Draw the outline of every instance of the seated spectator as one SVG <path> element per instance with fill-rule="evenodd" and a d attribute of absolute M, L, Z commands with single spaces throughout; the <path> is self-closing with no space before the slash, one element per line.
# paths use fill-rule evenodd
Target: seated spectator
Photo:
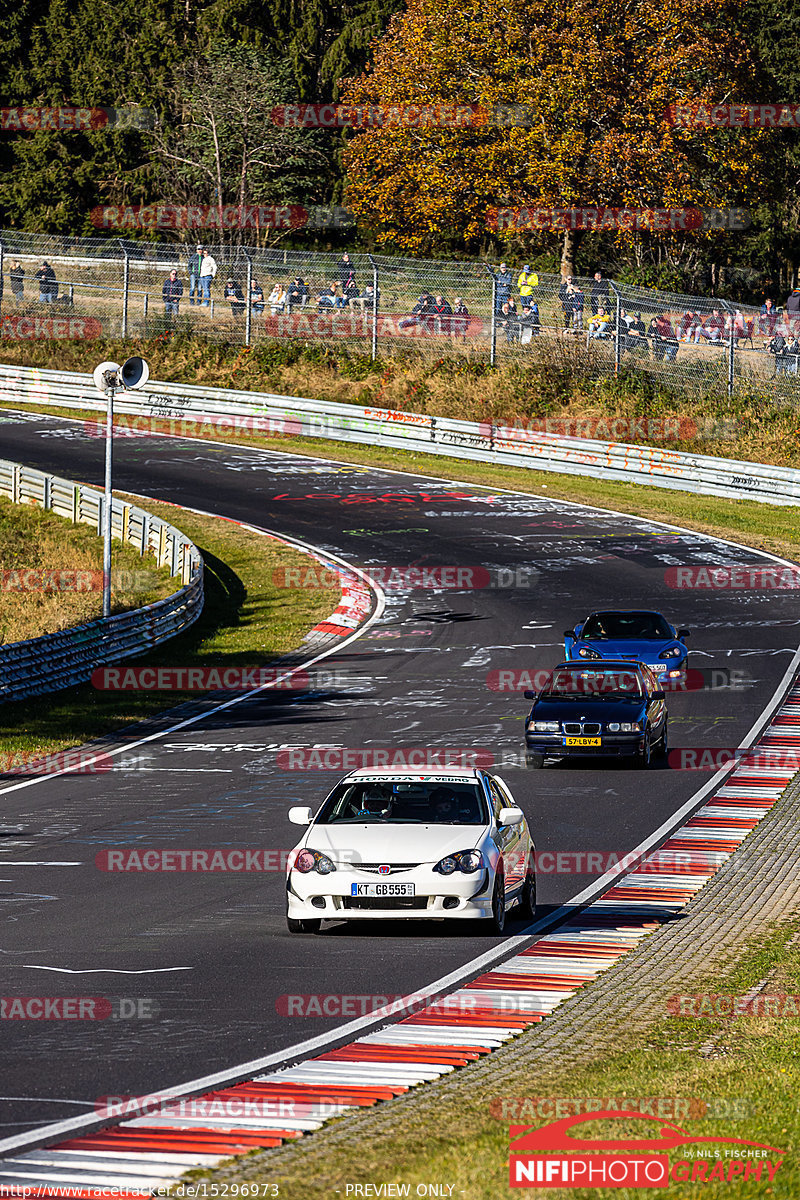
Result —
<path fill-rule="evenodd" d="M 661 313 L 652 319 L 649 333 L 653 344 L 653 356 L 658 361 L 674 361 L 678 351 L 678 340 L 671 322 L 666 313 Z"/>
<path fill-rule="evenodd" d="M 644 357 L 649 357 L 649 348 L 647 338 L 647 331 L 640 312 L 637 312 L 628 325 L 626 340 L 626 347 L 631 353 L 638 354 Z"/>
<path fill-rule="evenodd" d="M 679 341 L 689 342 L 692 341 L 696 326 L 695 315 L 687 309 L 684 313 L 677 327 L 676 333 Z"/>
<path fill-rule="evenodd" d="M 591 318 L 588 325 L 588 340 L 606 340 L 609 335 L 609 329 L 611 322 L 610 316 L 602 306 L 598 307 L 596 315 Z"/>
<path fill-rule="evenodd" d="M 366 311 L 372 312 L 374 310 L 376 298 L 373 285 L 367 285 L 363 294 L 353 298 L 350 303 L 354 306 L 359 305 L 362 313 Z"/>
<path fill-rule="evenodd" d="M 761 307 L 758 322 L 759 334 L 771 337 L 774 331 L 777 320 L 777 313 L 774 308 L 772 300 L 768 298 Z"/>
<path fill-rule="evenodd" d="M 454 336 L 461 336 L 464 341 L 466 341 L 466 333 L 468 326 L 469 310 L 460 296 L 455 298 L 453 308 L 453 319 L 451 322 L 452 331 Z"/>
<path fill-rule="evenodd" d="M 769 343 L 768 348 L 769 352 L 775 356 L 775 376 L 780 375 L 787 371 L 788 363 L 787 342 L 782 333 L 776 331 Z"/>
<path fill-rule="evenodd" d="M 252 311 L 257 314 L 261 314 L 264 310 L 265 305 L 264 300 L 263 291 L 257 280 L 253 279 L 251 283 L 250 300 Z"/>
<path fill-rule="evenodd" d="M 177 270 L 173 269 L 163 284 L 162 293 L 165 315 L 168 316 L 177 316 L 179 309 L 179 303 L 184 290 L 182 281 L 177 278 Z"/>
<path fill-rule="evenodd" d="M 437 295 L 434 299 L 433 310 L 434 318 L 434 328 L 436 332 L 447 334 L 451 333 L 451 323 L 449 318 L 452 316 L 452 307 L 441 295 Z"/>
<path fill-rule="evenodd" d="M 327 290 L 317 296 L 318 311 L 322 311 L 329 308 L 341 308 L 345 306 L 347 302 L 346 298 L 342 294 L 339 282 L 332 282 Z"/>
<path fill-rule="evenodd" d="M 301 277 L 296 277 L 288 289 L 286 301 L 287 307 L 287 311 L 290 312 L 295 308 L 304 309 L 309 302 L 310 296 L 309 287 Z"/>
<path fill-rule="evenodd" d="M 528 298 L 522 300 L 522 313 L 519 320 L 520 334 L 520 342 L 527 345 L 532 338 L 540 334 L 540 317 L 538 303 Z"/>
<path fill-rule="evenodd" d="M 519 334 L 519 324 L 517 318 L 516 304 L 512 297 L 503 303 L 498 316 L 498 328 L 505 330 L 506 343 L 509 345 L 513 344 L 518 340 Z"/>
<path fill-rule="evenodd" d="M 428 318 L 433 311 L 434 299 L 430 293 L 426 292 L 421 294 L 417 302 L 411 311 L 411 315 L 399 321 L 398 328 L 403 329 L 410 327 L 417 324 L 425 326 L 429 323 Z"/>
<path fill-rule="evenodd" d="M 285 308 L 287 294 L 281 283 L 275 283 L 267 301 L 270 306 L 271 315 L 277 315 L 283 312 Z"/>
<path fill-rule="evenodd" d="M 718 309 L 713 309 L 712 314 L 703 321 L 695 328 L 694 340 L 696 345 L 703 339 L 714 342 L 718 342 L 722 341 L 724 329 L 724 322 Z"/>
<path fill-rule="evenodd" d="M 239 318 L 244 314 L 246 302 L 239 282 L 229 277 L 222 297 L 229 300 L 231 304 L 231 311 L 234 318 Z"/>

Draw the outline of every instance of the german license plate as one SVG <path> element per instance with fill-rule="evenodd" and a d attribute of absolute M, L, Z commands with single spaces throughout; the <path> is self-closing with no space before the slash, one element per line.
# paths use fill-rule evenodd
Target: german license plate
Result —
<path fill-rule="evenodd" d="M 351 895 L 355 897 L 400 897 L 415 896 L 415 885 L 411 883 L 385 883 L 351 883 Z"/>
<path fill-rule="evenodd" d="M 566 746 L 586 747 L 597 746 L 601 745 L 601 737 L 565 737 L 564 741 Z"/>

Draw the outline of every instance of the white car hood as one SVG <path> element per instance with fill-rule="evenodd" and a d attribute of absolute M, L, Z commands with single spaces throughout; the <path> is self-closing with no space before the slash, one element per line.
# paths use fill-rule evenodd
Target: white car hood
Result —
<path fill-rule="evenodd" d="M 379 864 L 436 862 L 447 854 L 474 848 L 481 843 L 487 831 L 487 826 L 463 826 L 408 824 L 360 824 L 355 822 L 312 826 L 303 842 L 312 849 L 327 853 L 335 860 Z"/>

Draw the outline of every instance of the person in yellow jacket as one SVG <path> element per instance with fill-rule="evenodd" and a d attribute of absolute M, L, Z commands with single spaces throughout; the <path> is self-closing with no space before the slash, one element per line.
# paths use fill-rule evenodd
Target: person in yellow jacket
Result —
<path fill-rule="evenodd" d="M 529 265 L 525 264 L 517 280 L 517 290 L 521 298 L 530 297 L 533 293 L 534 289 L 538 287 L 539 283 L 538 275 L 530 269 Z"/>

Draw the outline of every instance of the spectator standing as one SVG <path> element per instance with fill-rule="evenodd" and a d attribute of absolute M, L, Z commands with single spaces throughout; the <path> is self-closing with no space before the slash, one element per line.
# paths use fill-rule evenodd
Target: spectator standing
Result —
<path fill-rule="evenodd" d="M 341 286 L 343 299 L 343 303 L 337 307 L 343 307 L 350 302 L 350 300 L 358 295 L 358 287 L 356 282 L 355 271 L 354 267 L 347 252 L 345 252 L 342 257 L 338 266 L 339 279 Z"/>
<path fill-rule="evenodd" d="M 787 357 L 787 363 L 786 374 L 798 375 L 798 364 L 800 360 L 800 340 L 794 335 L 791 341 L 787 342 L 785 353 Z"/>
<path fill-rule="evenodd" d="M 792 321 L 800 318 L 800 289 L 795 288 L 787 299 L 785 307 L 786 316 L 788 321 Z"/>
<path fill-rule="evenodd" d="M 598 270 L 594 275 L 593 281 L 590 288 L 590 301 L 592 314 L 596 315 L 600 306 L 607 310 L 610 306 L 608 282 L 602 277 L 602 272 Z"/>
<path fill-rule="evenodd" d="M 280 282 L 276 282 L 268 298 L 271 315 L 277 315 L 284 312 L 287 301 L 287 293 Z"/>
<path fill-rule="evenodd" d="M 187 257 L 187 269 L 189 280 L 189 301 L 190 305 L 200 304 L 201 295 L 200 282 L 200 271 L 202 259 L 202 247 L 198 244 L 195 251 Z"/>
<path fill-rule="evenodd" d="M 512 273 L 508 268 L 506 262 L 501 262 L 499 269 L 495 276 L 496 284 L 496 311 L 500 312 L 505 304 L 510 300 L 513 281 Z"/>
<path fill-rule="evenodd" d="M 215 260 L 207 250 L 201 249 L 201 255 L 200 274 L 199 279 L 202 297 L 202 306 L 208 307 L 210 303 L 210 297 L 211 285 L 217 274 L 217 264 Z"/>
<path fill-rule="evenodd" d="M 518 340 L 519 326 L 517 319 L 516 306 L 511 298 L 510 299 L 505 301 L 500 311 L 499 322 L 500 327 L 504 329 L 505 333 L 506 343 L 511 346 Z"/>
<path fill-rule="evenodd" d="M 637 312 L 628 327 L 628 348 L 632 353 L 641 355 L 644 357 L 649 357 L 649 351 L 646 328 L 642 319 L 641 312 Z"/>
<path fill-rule="evenodd" d="M 168 316 L 177 316 L 179 311 L 179 303 L 184 291 L 184 287 L 182 281 L 178 278 L 176 269 L 173 269 L 163 284 L 162 293 L 165 315 Z"/>
<path fill-rule="evenodd" d="M 522 302 L 531 297 L 535 288 L 539 287 L 539 278 L 537 273 L 533 272 L 528 264 L 525 264 L 517 280 L 517 291 Z"/>
<path fill-rule="evenodd" d="M 232 316 L 236 319 L 242 317 L 245 310 L 246 302 L 239 282 L 230 277 L 227 281 L 224 293 L 224 298 L 230 301 Z"/>
<path fill-rule="evenodd" d="M 558 301 L 561 304 L 564 318 L 564 330 L 571 329 L 573 318 L 572 291 L 572 276 L 563 277 L 559 286 L 557 295 Z"/>
<path fill-rule="evenodd" d="M 54 303 L 58 292 L 58 285 L 54 270 L 45 259 L 41 266 L 34 276 L 34 279 L 38 281 L 39 287 L 39 302 L 47 304 Z"/>
<path fill-rule="evenodd" d="M 768 298 L 761 307 L 759 318 L 759 333 L 768 337 L 772 337 L 777 319 L 777 314 L 774 308 L 772 300 Z"/>
<path fill-rule="evenodd" d="M 251 282 L 250 301 L 252 312 L 259 315 L 263 312 L 265 308 L 263 291 L 258 281 L 254 279 Z"/>
<path fill-rule="evenodd" d="M 18 304 L 23 303 L 24 295 L 24 285 L 25 271 L 17 259 L 11 261 L 9 276 L 12 295 Z"/>
<path fill-rule="evenodd" d="M 569 297 L 571 305 L 571 321 L 574 332 L 577 337 L 582 331 L 584 318 L 585 296 L 583 290 L 576 284 L 572 284 L 569 290 Z"/>

